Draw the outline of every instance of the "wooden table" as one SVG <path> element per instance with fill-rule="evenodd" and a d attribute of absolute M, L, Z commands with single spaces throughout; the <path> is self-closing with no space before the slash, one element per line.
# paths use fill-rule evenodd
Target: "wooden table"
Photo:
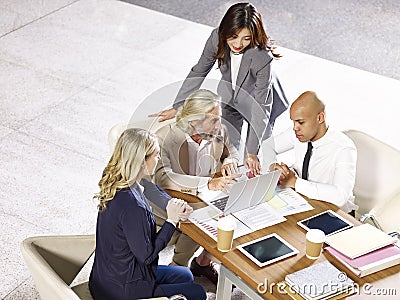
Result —
<path fill-rule="evenodd" d="M 188 235 L 219 261 L 221 262 L 221 269 L 217 292 L 217 299 L 230 299 L 231 287 L 232 282 L 240 288 L 253 299 L 292 299 L 287 294 L 283 294 L 281 289 L 276 285 L 280 282 L 284 281 L 285 275 L 292 273 L 324 260 L 329 260 L 358 284 L 359 292 L 347 298 L 356 299 L 376 299 L 377 294 L 394 294 L 400 297 L 400 265 L 395 266 L 361 278 L 358 277 L 348 270 L 340 263 L 323 253 L 318 260 L 311 260 L 305 257 L 305 231 L 296 224 L 298 221 L 329 209 L 333 210 L 354 224 L 360 224 L 357 220 L 330 203 L 307 199 L 314 208 L 313 210 L 288 216 L 286 221 L 235 239 L 233 243 L 233 250 L 226 253 L 218 252 L 216 242 L 194 224 L 188 223 L 181 224 L 180 229 Z M 276 233 L 298 249 L 301 253 L 262 268 L 259 267 L 235 248 L 241 244 L 272 233 Z M 174 191 L 173 196 L 187 199 L 187 195 Z M 389 299 L 396 299 L 392 295 Z"/>

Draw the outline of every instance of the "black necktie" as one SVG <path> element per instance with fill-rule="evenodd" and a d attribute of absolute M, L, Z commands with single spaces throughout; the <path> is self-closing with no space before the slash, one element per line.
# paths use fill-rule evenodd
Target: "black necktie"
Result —
<path fill-rule="evenodd" d="M 307 151 L 304 158 L 302 170 L 302 179 L 308 180 L 308 170 L 310 159 L 312 153 L 312 149 L 313 147 L 311 142 L 309 140 L 308 144 Z"/>

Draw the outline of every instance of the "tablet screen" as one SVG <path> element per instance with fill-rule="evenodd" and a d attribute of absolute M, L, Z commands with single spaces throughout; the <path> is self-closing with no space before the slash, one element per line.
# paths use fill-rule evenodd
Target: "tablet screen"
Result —
<path fill-rule="evenodd" d="M 269 235 L 245 244 L 238 246 L 237 248 L 254 262 L 261 267 L 270 264 L 287 257 L 298 253 L 298 250 L 291 245 L 275 233 L 270 235 Z"/>
<path fill-rule="evenodd" d="M 354 225 L 349 222 L 334 212 L 330 210 L 324 212 L 304 220 L 298 222 L 298 224 L 306 230 L 311 229 L 319 229 L 323 231 L 326 235 L 330 235 L 339 231 L 352 227 Z"/>

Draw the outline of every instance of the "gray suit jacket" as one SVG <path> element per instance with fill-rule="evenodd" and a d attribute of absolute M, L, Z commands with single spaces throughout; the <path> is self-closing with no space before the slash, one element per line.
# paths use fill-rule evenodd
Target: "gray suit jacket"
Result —
<path fill-rule="evenodd" d="M 159 139 L 161 157 L 156 168 L 154 179 L 155 183 L 164 189 L 170 189 L 190 194 L 197 195 L 200 182 L 203 177 L 189 175 L 188 145 L 185 134 L 182 130 L 175 123 L 164 126 L 156 132 Z M 236 164 L 240 158 L 236 149 L 229 141 L 227 137 L 226 130 L 223 129 L 221 139 L 212 139 L 211 156 L 215 161 L 215 172 L 219 172 L 225 159 L 232 159 Z"/>
<path fill-rule="evenodd" d="M 233 106 L 249 123 L 253 130 L 250 130 L 246 145 L 249 153 L 257 153 L 262 140 L 264 140 L 271 135 L 271 127 L 278 116 L 286 110 L 289 105 L 284 92 L 278 79 L 271 70 L 271 64 L 273 60 L 272 54 L 268 50 L 257 48 L 252 48 L 245 51 L 243 55 L 237 78 L 237 88 L 233 91 L 232 86 L 230 54 L 230 50 L 228 46 L 225 53 L 226 61 L 220 68 L 222 78 L 218 86 L 218 93 L 222 98 L 224 104 Z M 214 58 L 217 51 L 218 41 L 218 29 L 214 29 L 207 41 L 201 56 L 198 62 L 191 70 L 184 82 L 174 102 L 173 107 L 176 108 L 180 106 L 190 93 L 200 88 L 201 85 L 207 75 L 211 70 L 216 60 Z"/>

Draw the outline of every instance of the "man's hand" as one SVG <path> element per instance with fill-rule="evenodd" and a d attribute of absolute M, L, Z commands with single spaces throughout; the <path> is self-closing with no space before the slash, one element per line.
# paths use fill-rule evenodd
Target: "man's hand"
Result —
<path fill-rule="evenodd" d="M 250 170 L 250 172 L 254 175 L 259 175 L 261 171 L 261 165 L 257 155 L 248 153 L 244 161 L 244 164 L 246 168 Z"/>
<path fill-rule="evenodd" d="M 208 189 L 218 191 L 218 190 L 222 191 L 226 190 L 227 185 L 231 183 L 235 183 L 234 177 L 235 178 L 236 178 L 240 177 L 240 173 L 235 175 L 223 177 L 219 177 L 211 179 L 208 183 Z"/>
<path fill-rule="evenodd" d="M 297 179 L 297 177 L 294 171 L 290 170 L 288 166 L 286 164 L 282 163 L 281 164 L 277 163 L 274 163 L 270 165 L 270 171 L 278 170 L 282 170 L 279 180 L 279 184 L 285 187 L 295 188 L 295 184 Z"/>
<path fill-rule="evenodd" d="M 174 108 L 170 108 L 157 113 L 148 115 L 148 117 L 159 117 L 158 122 L 162 122 L 173 118 L 175 117 L 177 110 Z"/>
<path fill-rule="evenodd" d="M 240 173 L 238 171 L 238 169 L 236 163 L 232 162 L 234 163 L 229 163 L 222 165 L 221 170 L 222 175 L 225 176 L 229 176 Z"/>

